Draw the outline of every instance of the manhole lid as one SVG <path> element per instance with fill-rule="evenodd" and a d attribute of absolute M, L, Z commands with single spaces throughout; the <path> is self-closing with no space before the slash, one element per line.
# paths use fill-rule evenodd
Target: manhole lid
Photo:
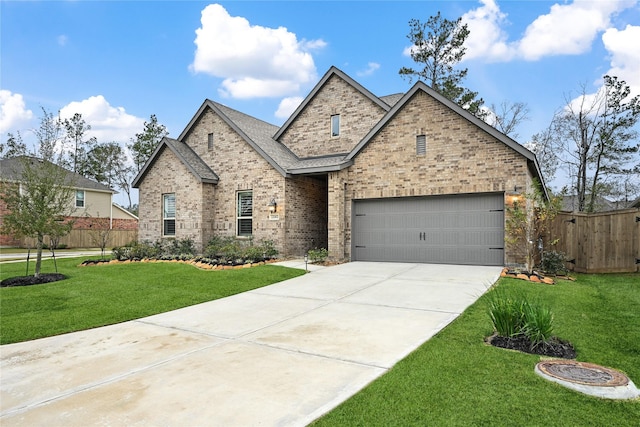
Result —
<path fill-rule="evenodd" d="M 535 366 L 535 372 L 544 378 L 576 391 L 596 397 L 612 399 L 636 399 L 640 396 L 640 392 L 629 378 L 621 372 L 616 370 L 589 363 L 570 360 L 549 360 L 540 362 Z"/>
<path fill-rule="evenodd" d="M 589 363 L 566 360 L 551 360 L 538 363 L 538 368 L 541 372 L 558 379 L 579 384 L 603 387 L 613 387 L 626 386 L 629 382 L 629 378 L 621 372 L 612 369 Z"/>

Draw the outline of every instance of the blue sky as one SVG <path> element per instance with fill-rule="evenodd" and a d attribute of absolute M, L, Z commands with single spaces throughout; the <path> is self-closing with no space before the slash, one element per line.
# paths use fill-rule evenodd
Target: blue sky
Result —
<path fill-rule="evenodd" d="M 601 77 L 609 72 L 628 82 L 636 95 L 640 91 L 640 7 L 636 0 L 550 2 L 546 1 L 239 1 L 214 3 L 194 1 L 0 1 L 0 132 L 4 141 L 7 133 L 19 131 L 28 143 L 32 137 L 31 129 L 37 127 L 42 108 L 66 117 L 80 111 L 100 142 L 116 141 L 126 145 L 152 113 L 177 138 L 206 97 L 278 125 L 283 123 L 287 116 L 333 64 L 378 96 L 407 91 L 411 85 L 397 74 L 400 67 L 414 65 L 408 55 L 408 21 L 414 17 L 424 22 L 439 11 L 450 20 L 461 16 L 471 30 L 463 67 L 470 69 L 464 86 L 478 92 L 488 106 L 506 101 L 527 103 L 531 119 L 518 128 L 518 141 L 524 143 L 548 125 L 555 111 L 582 92 L 595 93 L 601 85 Z"/>

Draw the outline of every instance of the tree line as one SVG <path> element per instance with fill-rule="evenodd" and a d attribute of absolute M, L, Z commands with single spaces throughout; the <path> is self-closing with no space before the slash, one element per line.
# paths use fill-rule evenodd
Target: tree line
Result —
<path fill-rule="evenodd" d="M 605 85 L 593 96 L 589 95 L 584 85 L 577 97 L 566 97 L 566 103 L 557 110 L 548 126 L 534 135 L 526 146 L 535 153 L 543 174 L 550 182 L 559 170 L 564 171 L 570 183 L 562 189 L 560 193 L 577 197 L 576 207 L 578 211 L 593 212 L 597 207 L 599 199 L 604 197 L 628 203 L 640 196 L 640 145 L 636 126 L 640 117 L 640 96 L 631 97 L 629 84 L 615 76 L 606 75 L 603 79 Z M 508 136 L 517 138 L 516 128 L 528 117 L 529 109 L 526 103 L 505 101 L 498 106 L 485 107 L 483 99 L 462 85 L 469 69 L 456 67 L 462 60 L 466 51 L 464 44 L 470 32 L 461 19 L 448 20 L 439 13 L 424 22 L 414 19 L 410 20 L 408 39 L 412 42 L 411 57 L 420 68 L 402 67 L 398 73 L 411 83 L 413 78 L 420 79 L 444 96 Z"/>
<path fill-rule="evenodd" d="M 128 201 L 127 209 L 135 212 L 131 196 L 132 181 L 150 157 L 162 138 L 168 135 L 166 127 L 159 123 L 155 115 L 151 115 L 149 121 L 145 121 L 143 130 L 135 135 L 126 146 L 114 141 L 100 142 L 94 137 L 88 137 L 91 127 L 79 112 L 68 118 L 62 119 L 43 108 L 39 126 L 34 130 L 37 146 L 29 151 L 19 131 L 15 133 L 8 133 L 6 142 L 0 144 L 0 158 L 8 158 L 20 156 L 30 156 L 45 160 L 77 174 L 105 185 L 113 189 L 121 190 L 127 195 Z"/>

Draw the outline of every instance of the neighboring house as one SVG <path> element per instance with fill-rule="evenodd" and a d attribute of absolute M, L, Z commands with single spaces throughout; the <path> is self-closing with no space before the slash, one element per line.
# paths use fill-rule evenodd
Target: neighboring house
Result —
<path fill-rule="evenodd" d="M 597 196 L 595 202 L 593 212 L 606 212 L 628 208 L 634 207 L 632 201 L 631 205 L 627 202 L 617 202 L 611 201 L 603 197 Z M 579 204 L 577 196 L 573 195 L 574 196 L 562 196 L 562 202 L 561 211 L 570 212 L 577 212 Z M 588 197 L 585 201 L 585 206 L 588 202 Z"/>
<path fill-rule="evenodd" d="M 207 99 L 177 139 L 164 138 L 132 184 L 139 189 L 140 241 L 164 238 L 191 238 L 200 249 L 215 235 L 272 240 L 283 255 L 299 255 L 315 247 L 327 247 L 332 260 L 390 261 L 496 265 L 514 262 L 516 257 L 505 248 L 505 207 L 532 186 L 534 178 L 543 181 L 533 153 L 419 81 L 405 94 L 377 97 L 339 69 L 332 66 L 283 126 L 277 127 Z"/>
<path fill-rule="evenodd" d="M 116 192 L 109 187 L 69 171 L 65 170 L 68 175 L 68 181 L 74 183 L 74 191 L 69 202 L 69 210 L 70 214 L 68 218 L 74 221 L 73 230 L 88 230 L 95 226 L 107 227 L 113 230 L 137 230 L 138 224 L 138 218 L 113 202 L 113 194 Z M 0 160 L 0 178 L 5 185 L 11 183 L 20 184 L 23 168 L 24 156 Z M 0 235 L 0 246 L 24 246 L 26 240 L 7 235 Z M 7 213 L 5 204 L 0 199 L 0 213 L 3 215 Z M 31 161 L 42 161 L 34 158 Z"/>

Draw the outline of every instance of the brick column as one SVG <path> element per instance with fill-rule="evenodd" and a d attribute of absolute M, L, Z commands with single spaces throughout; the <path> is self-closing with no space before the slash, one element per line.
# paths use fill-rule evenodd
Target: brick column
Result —
<path fill-rule="evenodd" d="M 328 179 L 328 244 L 329 258 L 332 260 L 345 260 L 345 195 L 344 180 L 339 172 L 330 172 Z"/>

